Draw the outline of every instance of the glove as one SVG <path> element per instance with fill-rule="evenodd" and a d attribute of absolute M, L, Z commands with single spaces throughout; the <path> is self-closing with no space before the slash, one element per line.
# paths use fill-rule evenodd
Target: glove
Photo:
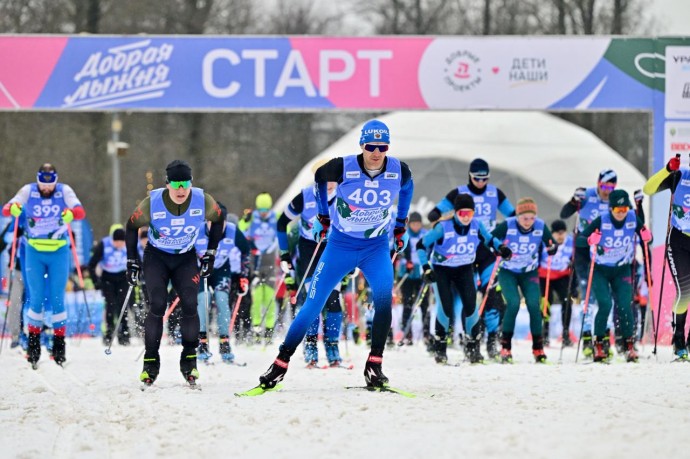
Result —
<path fill-rule="evenodd" d="M 434 207 L 428 214 L 427 218 L 428 218 L 430 222 L 434 222 L 441 218 L 441 212 L 437 209 L 439 208 Z"/>
<path fill-rule="evenodd" d="M 284 281 L 287 291 L 292 292 L 296 292 L 297 288 L 294 278 L 291 276 L 286 276 L 284 280 Z"/>
<path fill-rule="evenodd" d="M 643 242 L 648 243 L 652 238 L 652 234 L 650 230 L 645 226 L 643 226 L 640 231 L 640 235 Z"/>
<path fill-rule="evenodd" d="M 61 215 L 61 217 L 63 224 L 67 225 L 71 223 L 74 219 L 74 215 L 71 209 L 64 209 Z"/>
<path fill-rule="evenodd" d="M 558 246 L 557 244 L 553 244 L 546 248 L 547 255 L 552 256 L 556 254 L 558 250 Z"/>
<path fill-rule="evenodd" d="M 414 267 L 414 263 L 411 261 L 407 261 L 405 267 L 407 273 L 411 273 Z"/>
<path fill-rule="evenodd" d="M 512 251 L 507 245 L 503 244 L 500 244 L 498 248 L 498 252 L 503 259 L 505 260 L 509 260 L 512 256 Z"/>
<path fill-rule="evenodd" d="M 680 166 L 680 155 L 677 155 L 670 159 L 666 165 L 666 168 L 668 172 L 673 172 L 679 170 Z"/>
<path fill-rule="evenodd" d="M 289 253 L 289 251 L 281 251 L 280 258 L 281 262 L 280 263 L 281 270 L 286 274 L 289 274 L 290 271 L 294 269 L 292 263 L 291 257 Z"/>
<path fill-rule="evenodd" d="M 21 214 L 22 210 L 22 205 L 16 202 L 11 204 L 10 209 L 10 213 L 13 217 L 17 217 Z"/>
<path fill-rule="evenodd" d="M 589 236 L 587 240 L 589 245 L 598 245 L 601 239 L 601 233 L 597 230 Z"/>
<path fill-rule="evenodd" d="M 636 206 L 638 206 L 642 204 L 644 197 L 643 191 L 639 189 L 634 191 L 634 200 L 636 204 Z"/>
<path fill-rule="evenodd" d="M 586 193 L 586 189 L 582 187 L 578 187 L 575 191 L 573 197 L 572 196 L 573 201 L 580 202 L 584 201 L 585 199 Z"/>
<path fill-rule="evenodd" d="M 136 286 L 138 282 L 139 278 L 139 274 L 141 267 L 138 260 L 128 259 L 127 262 L 127 272 L 126 274 L 127 278 L 127 282 L 132 286 Z"/>
<path fill-rule="evenodd" d="M 326 215 L 318 214 L 317 218 L 314 222 L 312 229 L 312 234 L 316 243 L 324 239 L 325 239 L 331 224 L 330 217 Z"/>
<path fill-rule="evenodd" d="M 255 257 L 260 255 L 260 250 L 255 248 L 250 250 L 250 254 Z"/>
<path fill-rule="evenodd" d="M 212 273 L 214 269 L 215 251 L 207 250 L 203 256 L 202 255 L 201 261 L 200 274 L 202 278 L 208 278 Z"/>
<path fill-rule="evenodd" d="M 240 277 L 239 280 L 239 295 L 243 296 L 244 295 L 248 292 L 249 286 L 249 282 L 248 278 L 244 277 Z"/>
<path fill-rule="evenodd" d="M 423 281 L 428 283 L 432 283 L 436 282 L 436 277 L 435 273 L 428 263 L 427 263 L 422 266 L 423 272 Z"/>
<path fill-rule="evenodd" d="M 404 251 L 408 244 L 409 240 L 409 236 L 406 231 L 406 227 L 397 227 L 394 229 L 395 245 L 395 250 L 398 254 Z"/>

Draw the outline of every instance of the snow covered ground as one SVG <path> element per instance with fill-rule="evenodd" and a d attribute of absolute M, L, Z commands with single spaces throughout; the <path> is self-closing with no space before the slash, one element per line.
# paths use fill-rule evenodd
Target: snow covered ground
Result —
<path fill-rule="evenodd" d="M 202 391 L 188 390 L 178 370 L 179 347 L 162 346 L 162 370 L 154 388 L 141 393 L 138 378 L 142 362 L 134 362 L 142 347 L 138 339 L 129 348 L 115 346 L 111 356 L 106 356 L 98 339 L 85 339 L 80 342 L 68 340 L 66 369 L 61 369 L 44 355 L 38 370 L 32 371 L 19 351 L 5 348 L 0 356 L 0 457 L 126 458 L 130 457 L 279 458 L 409 458 L 494 457 L 499 458 L 680 457 L 690 423 L 690 365 L 671 363 L 671 348 L 659 347 L 658 360 L 652 358 L 649 346 L 643 351 L 640 364 L 615 363 L 611 365 L 574 364 L 574 349 L 565 349 L 562 365 L 557 363 L 560 348 L 553 346 L 546 351 L 553 365 L 533 365 L 529 343 L 520 341 L 515 347 L 515 365 L 437 366 L 420 345 L 390 350 L 384 354 L 384 369 L 393 385 L 418 394 L 413 400 L 395 394 L 348 390 L 343 387 L 363 384 L 362 368 L 368 349 L 350 344 L 348 352 L 356 369 L 306 370 L 299 353 L 294 356 L 282 390 L 257 397 L 237 398 L 232 393 L 253 387 L 276 354 L 277 346 L 235 348 L 237 360 L 249 363 L 246 367 L 224 365 L 200 366 Z M 461 360 L 460 350 L 449 350 L 451 363 Z"/>

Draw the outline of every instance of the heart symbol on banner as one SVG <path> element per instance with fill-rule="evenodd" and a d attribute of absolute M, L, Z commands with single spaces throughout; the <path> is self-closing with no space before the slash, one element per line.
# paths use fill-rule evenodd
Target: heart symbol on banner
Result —
<path fill-rule="evenodd" d="M 499 72 L 499 67 L 492 67 L 492 71 L 495 75 L 496 74 Z"/>

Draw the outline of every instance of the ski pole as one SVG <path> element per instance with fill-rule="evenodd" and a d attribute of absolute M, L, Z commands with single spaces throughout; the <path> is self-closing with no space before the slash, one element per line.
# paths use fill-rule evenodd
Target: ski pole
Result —
<path fill-rule="evenodd" d="M 657 344 L 659 329 L 659 325 L 661 321 L 661 312 L 666 266 L 668 262 L 668 256 L 670 240 L 671 224 L 671 219 L 673 211 L 673 205 L 675 190 L 677 184 L 677 180 L 674 180 L 673 186 L 671 188 L 671 193 L 669 205 L 669 209 L 667 223 L 667 228 L 665 241 L 664 254 L 662 265 L 661 279 L 656 321 L 656 325 L 654 329 L 654 347 L 652 352 L 656 357 L 657 353 Z M 680 154 L 676 154 L 675 157 L 680 160 Z M 675 317 L 673 323 L 675 328 Z M 674 315 L 675 313 L 675 307 L 674 309 Z"/>
<path fill-rule="evenodd" d="M 422 301 L 423 301 L 429 287 L 430 282 L 425 282 L 423 286 L 421 287 L 417 297 L 411 311 L 410 316 L 406 324 L 403 331 L 403 338 L 408 334 L 411 328 L 414 317 L 414 315 L 421 305 Z"/>
<path fill-rule="evenodd" d="M 550 254 L 547 259 L 547 272 L 546 277 L 545 290 L 543 302 L 543 316 L 546 318 L 548 315 L 548 310 L 549 304 L 548 297 L 549 299 L 550 278 L 552 257 Z"/>
<path fill-rule="evenodd" d="M 14 269 L 16 252 L 19 216 L 15 217 L 14 226 L 12 247 L 11 251 L 10 268 L 8 291 L 7 298 L 5 304 L 6 308 L 5 312 L 3 325 L 2 334 L 0 334 L 0 353 L 1 353 L 4 340 L 9 309 L 11 305 L 11 296 L 13 284 L 14 276 Z"/>
<path fill-rule="evenodd" d="M 489 279 L 487 283 L 486 292 L 482 300 L 479 311 L 479 317 L 481 317 L 487 301 L 489 294 L 490 289 L 497 272 L 500 263 L 501 257 L 497 257 Z"/>
<path fill-rule="evenodd" d="M 304 273 L 301 281 L 295 294 L 291 297 L 290 301 L 292 305 L 295 305 L 297 301 L 297 298 L 309 274 L 312 265 L 316 257 L 319 252 L 319 249 L 324 238 L 321 238 L 318 243 L 311 258 L 307 268 Z"/>
<path fill-rule="evenodd" d="M 397 291 L 406 280 L 408 278 L 409 274 L 410 273 L 405 273 L 403 276 L 394 287 L 394 291 Z"/>
<path fill-rule="evenodd" d="M 592 279 L 596 256 L 596 251 L 591 254 L 591 259 L 589 272 L 588 281 L 586 292 L 584 300 L 582 315 L 582 320 L 580 332 L 580 336 L 578 340 L 578 343 L 575 362 L 578 363 L 579 352 L 582 339 L 585 318 L 588 308 L 589 300 L 591 291 Z"/>
<path fill-rule="evenodd" d="M 646 275 L 648 290 L 648 304 L 652 305 L 652 294 L 653 296 L 652 287 L 652 280 L 650 267 L 649 250 L 647 241 L 643 241 L 644 245 L 645 263 L 645 267 Z M 656 331 L 654 328 L 654 314 L 652 308 L 649 308 L 651 313 L 652 325 L 652 329 L 654 336 L 655 343 L 657 342 L 657 338 Z M 642 329 L 640 330 L 643 332 L 645 331 Z"/>
<path fill-rule="evenodd" d="M 67 227 L 71 245 L 71 249 L 80 283 L 80 287 L 82 291 L 85 305 L 89 322 L 89 329 L 93 337 L 95 329 L 95 325 L 93 322 L 85 291 L 83 277 L 80 264 L 77 255 L 75 242 L 72 230 L 70 224 L 67 224 Z"/>
<path fill-rule="evenodd" d="M 180 300 L 179 296 L 177 296 L 173 301 L 171 305 L 168 309 L 164 315 L 163 320 L 164 323 L 168 320 L 173 311 L 174 311 Z"/>
<path fill-rule="evenodd" d="M 117 321 L 114 329 L 115 333 L 118 333 L 119 328 L 125 312 L 127 308 L 131 294 L 133 290 L 134 286 L 130 285 L 123 304 Z M 112 339 L 110 339 L 108 346 L 104 351 L 106 355 L 111 355 Z"/>
<path fill-rule="evenodd" d="M 233 329 L 240 305 L 241 300 L 247 293 L 246 291 L 241 293 L 237 292 L 237 299 L 234 306 L 229 326 L 228 335 L 229 337 L 232 336 Z"/>

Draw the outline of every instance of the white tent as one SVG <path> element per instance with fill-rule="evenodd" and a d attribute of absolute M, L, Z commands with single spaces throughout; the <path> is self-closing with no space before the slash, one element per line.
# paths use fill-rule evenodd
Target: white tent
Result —
<path fill-rule="evenodd" d="M 543 112 L 472 111 L 391 112 L 378 118 L 388 125 L 391 133 L 391 149 L 388 153 L 407 163 L 412 171 L 415 185 L 412 209 L 424 215 L 453 188 L 466 183 L 469 163 L 478 156 L 485 159 L 491 167 L 491 182 L 503 190 L 513 204 L 522 196 L 535 197 L 539 206 L 539 215 L 548 222 L 558 217 L 562 205 L 568 201 L 578 186 L 595 187 L 599 171 L 610 167 L 618 173 L 618 187 L 628 191 L 632 200 L 634 190 L 641 188 L 646 179 L 636 168 L 592 133 L 567 121 Z M 312 164 L 322 159 L 359 153 L 359 138 L 361 126 L 356 126 L 304 167 L 276 203 L 275 209 L 281 211 L 302 188 L 313 182 Z"/>

